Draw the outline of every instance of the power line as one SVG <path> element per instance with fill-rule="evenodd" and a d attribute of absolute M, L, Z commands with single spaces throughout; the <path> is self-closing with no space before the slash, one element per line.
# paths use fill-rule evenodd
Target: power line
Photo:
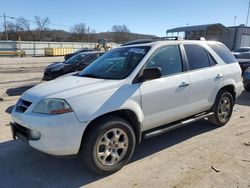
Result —
<path fill-rule="evenodd" d="M 58 26 L 71 28 L 73 26 L 67 25 L 54 23 L 50 23 L 50 25 Z M 6 16 L 5 14 L 5 19 L 6 18 L 17 20 L 20 19 L 15 17 L 10 16 Z M 27 19 L 26 18 L 24 19 L 30 22 L 36 23 L 36 21 L 35 20 Z M 0 17 L 4 17 L 4 16 L 1 16 L 0 14 Z"/>

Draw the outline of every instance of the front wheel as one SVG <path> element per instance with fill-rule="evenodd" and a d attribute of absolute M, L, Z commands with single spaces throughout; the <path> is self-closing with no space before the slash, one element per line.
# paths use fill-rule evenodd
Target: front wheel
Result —
<path fill-rule="evenodd" d="M 135 147 L 135 135 L 129 123 L 122 119 L 115 116 L 111 116 L 100 120 L 90 127 L 92 128 L 83 140 L 82 149 L 82 156 L 85 164 L 93 171 L 99 174 L 108 174 L 113 173 L 117 171 L 123 167 L 130 159 L 134 151 Z"/>
<path fill-rule="evenodd" d="M 214 111 L 214 114 L 208 118 L 209 121 L 214 124 L 218 126 L 222 126 L 226 124 L 230 119 L 233 111 L 234 101 L 231 93 L 223 90 L 219 92 L 217 96 L 214 104 L 212 110 L 213 113 Z"/>

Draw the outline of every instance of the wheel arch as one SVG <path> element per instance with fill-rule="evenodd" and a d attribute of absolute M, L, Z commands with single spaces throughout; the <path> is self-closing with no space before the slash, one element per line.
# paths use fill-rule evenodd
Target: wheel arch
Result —
<path fill-rule="evenodd" d="M 127 121 L 131 126 L 135 134 L 136 140 L 136 144 L 139 144 L 141 141 L 142 136 L 141 132 L 142 128 L 142 124 L 137 115 L 133 110 L 127 109 L 122 109 L 110 112 L 109 112 L 99 116 L 92 120 L 90 122 L 85 129 L 83 133 L 82 140 L 82 142 L 91 129 L 93 125 L 94 126 L 97 121 L 101 121 L 100 120 L 110 116 L 116 116 L 121 118 Z"/>
<path fill-rule="evenodd" d="M 218 92 L 217 95 L 217 97 L 219 93 L 223 90 L 230 92 L 232 94 L 233 98 L 234 101 L 233 101 L 235 104 L 236 96 L 235 86 L 231 84 L 227 85 L 226 85 L 221 88 Z"/>

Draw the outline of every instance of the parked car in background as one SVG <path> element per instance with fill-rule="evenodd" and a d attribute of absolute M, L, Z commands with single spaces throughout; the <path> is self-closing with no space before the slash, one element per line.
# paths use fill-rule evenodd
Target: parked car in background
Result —
<path fill-rule="evenodd" d="M 246 91 L 250 91 L 250 67 L 248 67 L 243 74 L 243 81 L 244 87 Z"/>
<path fill-rule="evenodd" d="M 242 75 L 249 66 L 250 68 L 250 59 L 237 59 L 238 62 L 242 70 Z"/>
<path fill-rule="evenodd" d="M 48 81 L 56 78 L 65 74 L 71 73 L 72 72 L 79 71 L 83 69 L 90 64 L 104 53 L 105 52 L 98 52 L 92 51 L 94 52 L 83 52 L 75 55 L 63 62 L 60 62 L 54 63 L 50 65 L 45 69 L 44 74 L 42 80 Z"/>
<path fill-rule="evenodd" d="M 210 41 L 179 40 L 157 40 L 120 47 L 107 52 L 78 74 L 57 79 L 50 82 L 40 84 L 25 92 L 21 97 L 13 109 L 11 126 L 14 139 L 22 139 L 31 146 L 46 153 L 57 155 L 66 155 L 79 154 L 86 165 L 96 173 L 105 174 L 113 173 L 119 170 L 130 160 L 136 145 L 140 143 L 142 138 L 149 138 L 205 118 L 216 126 L 223 126 L 230 120 L 236 98 L 241 94 L 243 87 L 240 67 L 235 58 L 227 48 L 222 43 Z"/>
<path fill-rule="evenodd" d="M 250 59 L 250 47 L 241 47 L 237 49 L 232 52 L 232 53 L 235 57 L 237 59 Z"/>
<path fill-rule="evenodd" d="M 85 49 L 80 49 L 72 53 L 68 54 L 65 55 L 64 58 L 66 60 L 75 55 L 83 52 L 95 51 L 93 49 L 83 48 Z"/>

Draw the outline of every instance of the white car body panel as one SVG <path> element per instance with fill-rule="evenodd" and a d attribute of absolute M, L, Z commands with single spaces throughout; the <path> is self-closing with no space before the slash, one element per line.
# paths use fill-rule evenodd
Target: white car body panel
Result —
<path fill-rule="evenodd" d="M 184 74 L 179 74 L 161 78 L 141 83 L 140 88 L 142 95 L 142 109 L 144 116 L 143 130 L 147 130 L 179 119 L 187 116 L 187 109 L 191 106 L 189 105 L 190 87 L 178 87 L 183 82 L 190 83 L 189 73 L 182 73 Z"/>
<path fill-rule="evenodd" d="M 218 77 L 222 74 L 220 66 L 211 66 L 213 67 L 191 71 L 189 75 L 190 75 L 191 82 L 190 87 L 190 91 L 189 104 L 190 104 L 188 112 L 188 116 L 210 109 L 214 102 L 217 94 L 223 84 L 223 77 Z"/>

